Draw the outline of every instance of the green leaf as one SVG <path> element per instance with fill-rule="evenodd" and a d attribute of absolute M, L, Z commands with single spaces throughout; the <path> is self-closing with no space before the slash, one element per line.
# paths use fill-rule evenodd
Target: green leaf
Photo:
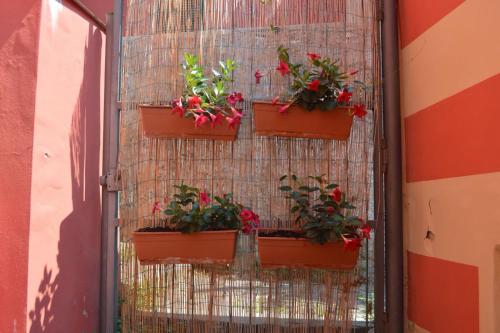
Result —
<path fill-rule="evenodd" d="M 279 190 L 284 191 L 290 191 L 293 189 L 289 186 L 281 186 L 280 185 Z"/>

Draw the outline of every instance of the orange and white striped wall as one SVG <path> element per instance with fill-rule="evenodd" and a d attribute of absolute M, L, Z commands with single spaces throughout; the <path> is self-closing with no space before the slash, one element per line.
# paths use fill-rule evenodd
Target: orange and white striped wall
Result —
<path fill-rule="evenodd" d="M 455 333 L 500 333 L 500 0 L 399 0 L 401 98 L 404 146 L 404 222 L 405 230 L 407 310 L 406 332 Z M 431 232 L 433 237 L 425 237 Z"/>

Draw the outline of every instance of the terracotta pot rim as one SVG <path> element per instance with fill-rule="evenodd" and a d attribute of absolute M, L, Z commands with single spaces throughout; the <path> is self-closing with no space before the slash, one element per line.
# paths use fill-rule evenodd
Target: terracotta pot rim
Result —
<path fill-rule="evenodd" d="M 323 244 L 315 243 L 311 242 L 309 238 L 303 237 L 274 237 L 260 236 L 257 231 L 257 236 L 259 239 L 274 240 L 288 240 L 307 241 L 311 243 L 313 245 L 318 245 L 322 246 L 331 243 L 340 243 L 344 240 L 338 239 L 334 241 L 329 241 Z M 300 232 L 300 229 L 284 228 L 259 228 L 258 231 L 260 230 L 267 231 L 295 231 Z M 351 239 L 353 239 L 357 237 L 354 237 L 350 238 L 346 237 L 346 238 Z"/>
<path fill-rule="evenodd" d="M 282 105 L 286 105 L 288 103 L 281 102 L 277 102 L 274 104 L 270 101 L 266 100 L 255 100 L 251 102 L 253 103 L 251 104 L 260 104 L 273 105 L 278 105 L 278 106 Z M 339 109 L 352 109 L 355 107 L 351 106 L 336 106 L 335 108 L 328 110 L 324 110 L 323 112 L 333 111 Z M 292 103 L 291 106 L 296 106 L 300 108 L 304 108 L 296 103 Z M 316 111 L 319 109 L 315 108 L 310 112 Z"/>
<path fill-rule="evenodd" d="M 137 109 L 142 108 L 169 108 L 173 109 L 173 106 L 170 104 L 138 104 Z M 230 110 L 230 108 L 225 108 L 226 110 Z M 194 122 L 194 119 L 193 120 Z"/>
<path fill-rule="evenodd" d="M 291 240 L 289 239 L 298 240 L 308 240 L 307 238 L 303 237 L 273 237 L 261 236 L 259 235 L 259 231 L 290 231 L 301 232 L 301 230 L 300 229 L 288 228 L 258 228 L 257 233 L 257 237 L 260 239 L 265 239 L 284 240 Z"/>
<path fill-rule="evenodd" d="M 202 234 L 216 234 L 233 233 L 237 233 L 240 231 L 235 229 L 230 229 L 228 230 L 204 231 L 197 232 L 191 233 L 183 233 L 179 231 L 163 231 L 159 232 L 153 231 L 135 231 L 132 233 L 142 235 L 146 234 L 151 235 L 149 234 L 158 235 L 184 235 L 188 236 Z"/>
<path fill-rule="evenodd" d="M 341 243 L 341 240 L 329 241 L 323 244 L 315 243 L 310 241 L 310 239 L 306 238 L 301 238 L 303 237 L 298 238 L 292 237 L 274 237 L 258 236 L 259 239 L 272 240 L 283 240 L 290 241 L 288 240 L 297 241 L 306 241 L 312 245 L 324 246 L 324 245 L 337 243 Z"/>

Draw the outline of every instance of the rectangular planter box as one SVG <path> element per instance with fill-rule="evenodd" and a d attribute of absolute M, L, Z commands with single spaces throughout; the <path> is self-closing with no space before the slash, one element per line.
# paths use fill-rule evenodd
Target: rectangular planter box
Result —
<path fill-rule="evenodd" d="M 297 105 L 291 105 L 288 109 L 286 113 L 280 114 L 279 109 L 283 104 L 273 104 L 269 102 L 263 102 L 259 101 L 253 103 L 253 108 L 255 131 L 257 135 L 266 136 L 295 137 L 305 138 L 326 139 L 346 140 L 349 138 L 352 125 L 351 107 L 339 107 L 335 109 L 327 111 L 323 111 L 316 109 L 310 112 Z"/>
<path fill-rule="evenodd" d="M 210 139 L 234 141 L 236 139 L 239 125 L 234 128 L 229 128 L 227 123 L 223 122 L 212 128 L 210 123 L 206 123 L 197 129 L 194 124 L 194 120 L 181 117 L 177 114 L 172 114 L 172 108 L 167 106 L 155 106 L 141 105 L 139 108 L 141 119 L 142 129 L 145 136 L 155 138 L 183 138 L 206 139 Z"/>
<path fill-rule="evenodd" d="M 234 257 L 235 251 L 237 232 L 236 230 L 225 230 L 223 231 L 207 231 L 189 234 L 185 234 L 178 232 L 133 232 L 133 238 L 137 256 L 142 264 L 169 263 L 220 263 L 224 264 L 231 263 Z"/>
<path fill-rule="evenodd" d="M 322 245 L 312 243 L 307 239 L 302 238 L 268 237 L 262 237 L 258 236 L 258 248 L 261 265 L 269 268 L 292 267 L 298 268 L 303 267 L 333 269 L 353 269 L 357 263 L 359 253 L 359 249 L 353 251 L 344 249 L 343 241 L 331 242 Z"/>

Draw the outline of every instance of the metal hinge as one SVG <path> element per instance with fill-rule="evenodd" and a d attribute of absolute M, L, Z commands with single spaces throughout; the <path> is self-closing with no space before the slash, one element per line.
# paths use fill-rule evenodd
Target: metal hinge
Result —
<path fill-rule="evenodd" d="M 112 169 L 109 171 L 104 175 L 100 177 L 100 185 L 104 187 L 105 186 L 107 191 L 112 192 L 122 191 L 121 190 L 121 177 L 119 172 L 115 169 Z"/>

